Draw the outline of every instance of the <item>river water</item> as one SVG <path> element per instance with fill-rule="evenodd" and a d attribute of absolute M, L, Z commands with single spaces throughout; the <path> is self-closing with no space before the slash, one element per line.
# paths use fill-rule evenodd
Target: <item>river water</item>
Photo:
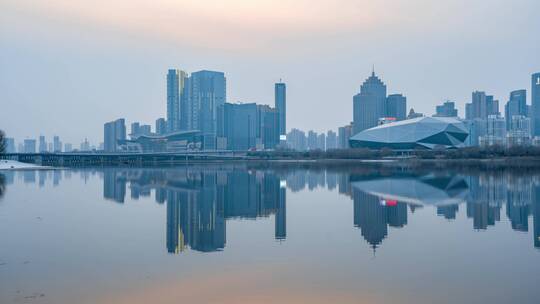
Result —
<path fill-rule="evenodd" d="M 0 175 L 0 303 L 373 303 L 540 303 L 540 173 L 506 170 L 419 170 L 408 168 L 381 169 L 377 168 L 251 168 L 245 165 L 221 166 L 214 165 L 171 168 L 107 168 L 37 171 L 3 171 Z"/>

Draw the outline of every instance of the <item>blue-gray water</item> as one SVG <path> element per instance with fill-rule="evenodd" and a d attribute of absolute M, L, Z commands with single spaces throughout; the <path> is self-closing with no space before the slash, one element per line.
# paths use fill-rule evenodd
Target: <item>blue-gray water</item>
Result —
<path fill-rule="evenodd" d="M 194 167 L 168 169 L 95 169 L 1 172 L 0 203 L 0 303 L 329 303 L 539 303 L 540 298 L 540 174 L 508 171 L 440 172 L 405 170 L 264 170 L 241 167 Z"/>

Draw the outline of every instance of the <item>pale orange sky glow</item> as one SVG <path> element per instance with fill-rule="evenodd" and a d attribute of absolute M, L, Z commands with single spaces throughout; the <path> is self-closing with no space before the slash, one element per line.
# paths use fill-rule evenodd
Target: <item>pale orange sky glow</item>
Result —
<path fill-rule="evenodd" d="M 540 25 L 538 0 L 443 0 L 298 0 L 294 1 L 246 0 L 152 0 L 41 1 L 27 0 L 2 0 L 0 4 L 0 103 L 16 104 L 0 112 L 4 130 L 14 138 L 36 137 L 41 133 L 49 137 L 56 133 L 75 144 L 88 137 L 93 144 L 102 141 L 103 122 L 123 117 L 130 123 L 134 121 L 150 124 L 165 114 L 165 75 L 168 68 L 176 68 L 191 72 L 204 69 L 224 71 L 227 78 L 227 101 L 273 104 L 273 83 L 282 78 L 288 85 L 287 126 L 322 132 L 348 124 L 352 119 L 352 98 L 375 64 L 376 72 L 388 86 L 388 93 L 403 93 L 407 98 L 408 107 L 431 116 L 436 105 L 448 99 L 455 101 L 461 116 L 473 90 L 483 90 L 499 99 L 502 109 L 511 90 L 530 89 L 530 74 L 540 71 L 540 41 L 535 35 Z M 61 109 L 62 120 L 52 122 L 42 115 L 52 108 Z M 22 112 L 29 122 L 22 126 L 19 122 Z M 310 115 L 305 115 L 306 108 L 310 108 Z"/>
<path fill-rule="evenodd" d="M 381 18 L 381 13 L 371 1 L 324 0 L 314 1 L 299 0 L 295 1 L 282 1 L 260 0 L 256 1 L 238 0 L 221 1 L 215 0 L 191 0 L 175 1 L 167 0 L 145 1 L 138 0 L 132 1 L 123 0 L 83 2 L 60 0 L 50 1 L 17 1 L 8 5 L 18 12 L 35 15 L 51 20 L 86 26 L 120 30 L 132 34 L 143 35 L 165 40 L 173 40 L 179 44 L 212 48 L 220 48 L 232 50 L 263 50 L 267 47 L 275 46 L 272 41 L 283 39 L 300 39 L 313 36 L 338 34 L 353 31 L 366 31 L 375 26 L 375 20 Z"/>

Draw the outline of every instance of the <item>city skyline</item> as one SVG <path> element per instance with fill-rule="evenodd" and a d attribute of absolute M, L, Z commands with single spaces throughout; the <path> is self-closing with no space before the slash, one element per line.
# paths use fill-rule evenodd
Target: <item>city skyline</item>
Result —
<path fill-rule="evenodd" d="M 364 120 L 368 118 L 367 126 L 359 129 L 370 128 L 379 124 L 426 116 L 439 117 L 455 117 L 467 123 L 473 139 L 467 141 L 467 145 L 479 145 L 477 135 L 484 136 L 481 125 L 479 134 L 469 128 L 478 130 L 476 125 L 479 118 L 485 123 L 490 119 L 498 119 L 505 123 L 507 131 L 513 131 L 517 126 L 519 133 L 529 129 L 530 135 L 522 134 L 517 136 L 537 136 L 534 131 L 534 109 L 540 105 L 540 73 L 531 74 L 531 88 L 511 91 L 506 103 L 501 102 L 492 95 L 488 95 L 483 91 L 473 90 L 470 102 L 465 104 L 465 115 L 459 115 L 454 101 L 447 100 L 440 104 L 435 105 L 435 112 L 431 115 L 417 112 L 411 107 L 407 117 L 407 98 L 401 94 L 387 94 L 386 84 L 378 77 L 373 66 L 371 74 L 360 87 L 360 93 L 353 96 L 353 118 L 351 124 L 344 127 L 350 127 L 352 136 L 362 130 L 352 130 L 355 119 L 358 125 L 365 124 Z M 204 70 L 193 72 L 191 76 L 186 72 L 179 69 L 168 69 L 166 76 L 166 117 L 157 117 L 154 126 L 136 121 L 131 121 L 131 133 L 127 132 L 126 118 L 118 118 L 115 122 L 122 121 L 124 130 L 115 140 L 125 141 L 129 136 L 133 139 L 141 135 L 161 136 L 180 131 L 192 131 L 194 126 L 198 125 L 198 129 L 209 129 L 201 133 L 210 135 L 210 146 L 204 142 L 205 149 L 214 149 L 212 146 L 221 140 L 216 136 L 219 130 L 215 123 L 219 123 L 219 109 L 223 104 L 234 105 L 242 105 L 251 104 L 240 101 L 232 102 L 226 100 L 226 81 L 225 72 Z M 8 152 L 22 151 L 26 153 L 45 152 L 69 152 L 73 149 L 71 143 L 61 144 L 58 134 L 53 136 L 54 142 L 47 143 L 44 136 L 41 132 L 38 138 L 27 136 L 23 140 L 10 137 L 7 147 Z M 343 139 L 336 138 L 337 142 L 328 144 L 324 130 L 320 135 L 323 138 L 309 139 L 310 135 L 317 136 L 318 132 L 310 128 L 306 138 L 305 148 L 309 149 L 344 148 Z M 277 123 L 286 117 L 285 89 L 286 85 L 281 79 L 275 85 L 274 96 L 276 113 L 279 117 Z M 105 132 L 102 140 L 93 145 L 85 137 L 78 151 L 102 150 L 112 152 L 112 141 L 107 136 L 107 125 L 111 123 L 105 123 Z M 530 119 L 524 127 L 520 121 L 512 125 L 513 115 L 519 115 L 518 119 Z M 331 135 L 336 130 L 340 133 L 343 126 L 326 131 Z M 299 130 L 294 127 L 284 134 L 289 135 Z M 277 133 L 281 133 L 285 126 L 276 125 Z M 297 149 L 298 142 L 292 138 L 292 148 Z M 29 141 L 36 141 L 34 148 L 28 148 Z M 209 115 L 215 118 L 198 121 Z M 263 104 L 257 107 L 266 107 L 273 111 L 269 105 Z M 265 149 L 272 149 L 275 145 L 265 145 Z M 369 107 L 376 107 L 381 109 L 374 112 Z M 489 134 L 505 137 L 505 133 Z M 489 140 L 488 145 L 500 143 Z M 364 113 L 363 118 L 357 117 L 358 113 Z M 527 97 L 529 90 L 531 95 L 529 103 Z M 207 141 L 207 135 L 203 135 L 203 142 Z M 281 115 L 279 107 L 284 108 Z M 224 149 L 222 145 L 216 148 Z M 358 110 L 362 104 L 362 110 Z M 375 98 L 372 102 L 370 98 Z"/>
<path fill-rule="evenodd" d="M 266 0 L 258 8 L 241 1 L 234 1 L 226 7 L 215 3 L 207 13 L 202 13 L 207 4 L 188 1 L 183 8 L 173 4 L 164 4 L 171 12 L 156 8 L 158 14 L 185 16 L 183 10 L 193 13 L 187 18 L 205 26 L 200 30 L 213 35 L 197 36 L 188 30 L 171 32 L 171 28 L 182 28 L 175 23 L 136 24 L 136 17 L 146 13 L 141 4 L 133 4 L 132 17 L 122 13 L 120 2 L 107 8 L 111 18 L 101 18 L 100 5 L 89 6 L 82 4 L 67 6 L 61 1 L 31 6 L 24 3 L 7 1 L 2 4 L 2 36 L 1 102 L 5 110 L 0 113 L 0 119 L 8 136 L 18 138 L 58 135 L 67 142 L 77 143 L 86 137 L 93 143 L 100 142 L 102 123 L 122 117 L 152 125 L 156 117 L 165 117 L 166 93 L 163 89 L 163 71 L 174 67 L 189 71 L 204 69 L 225 71 L 228 82 L 227 94 L 229 101 L 248 100 L 263 104 L 273 105 L 272 84 L 281 78 L 288 84 L 287 123 L 288 129 L 296 128 L 320 132 L 335 129 L 350 121 L 350 96 L 357 92 L 359 85 L 374 64 L 380 77 L 392 85 L 392 92 L 400 92 L 407 96 L 408 105 L 418 112 L 432 114 L 435 105 L 448 99 L 456 103 L 459 113 L 463 113 L 471 92 L 475 90 L 487 91 L 504 104 L 510 91 L 526 89 L 530 101 L 530 74 L 540 70 L 535 56 L 540 48 L 540 44 L 527 33 L 527 28 L 538 28 L 540 21 L 535 16 L 540 4 L 535 1 L 468 3 L 466 12 L 462 8 L 465 2 L 455 1 L 434 4 L 427 1 L 380 3 L 342 1 L 338 9 L 328 1 L 319 1 L 309 5 L 305 2 L 285 3 L 288 12 L 283 15 Z M 61 119 L 52 121 L 43 113 L 56 108 Z M 505 19 L 505 28 L 494 34 L 488 29 Z M 215 17 L 221 8 L 233 14 Z M 216 17 L 222 28 L 208 21 Z M 310 115 L 302 115 L 308 105 L 312 110 Z M 248 26 L 240 26 L 230 20 L 236 19 Z M 332 7 L 333 16 L 327 16 L 328 7 Z M 25 90 L 18 89 L 20 83 L 25 83 Z M 304 13 L 297 19 L 299 10 Z M 414 21 L 406 16 L 415 16 Z"/>
<path fill-rule="evenodd" d="M 53 302 L 58 304 L 85 303 L 273 303 L 539 303 L 540 195 L 540 0 L 93 0 L 0 0 L 0 229 L 10 232 L 2 234 L 0 303 Z"/>

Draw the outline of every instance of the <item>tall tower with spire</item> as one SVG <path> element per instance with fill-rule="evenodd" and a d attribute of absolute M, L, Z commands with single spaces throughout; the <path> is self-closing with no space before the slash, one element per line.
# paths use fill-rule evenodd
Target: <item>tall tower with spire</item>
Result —
<path fill-rule="evenodd" d="M 378 125 L 378 119 L 386 116 L 386 85 L 377 77 L 373 65 L 371 76 L 364 81 L 360 88 L 360 92 L 353 97 L 353 135 L 361 131 Z"/>
<path fill-rule="evenodd" d="M 279 135 L 282 136 L 286 135 L 287 130 L 286 125 L 286 84 L 281 81 L 280 79 L 279 83 L 275 83 L 275 107 L 278 112 L 278 123 Z"/>

